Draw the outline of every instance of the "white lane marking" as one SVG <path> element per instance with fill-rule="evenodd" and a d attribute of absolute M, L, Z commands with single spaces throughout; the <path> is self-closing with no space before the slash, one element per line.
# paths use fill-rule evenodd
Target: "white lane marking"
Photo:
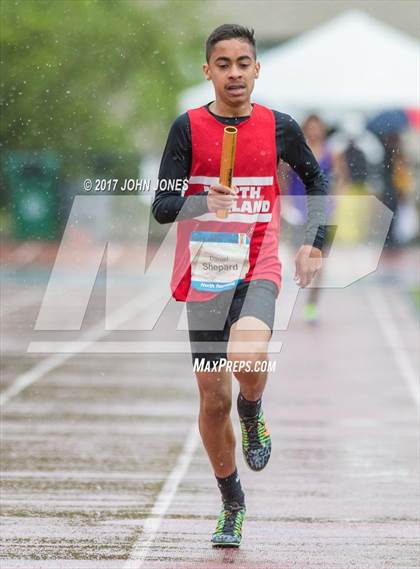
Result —
<path fill-rule="evenodd" d="M 11 399 L 17 395 L 27 387 L 36 381 L 50 371 L 56 368 L 68 359 L 71 358 L 73 354 L 66 354 L 60 355 L 53 356 L 42 361 L 27 372 L 17 377 L 11 385 L 4 389 L 0 395 L 0 406 L 4 405 Z"/>
<path fill-rule="evenodd" d="M 379 288 L 376 288 L 373 292 L 370 288 L 367 292 L 368 298 L 374 314 L 377 319 L 384 337 L 394 357 L 396 363 L 405 382 L 409 392 L 418 409 L 420 405 L 420 387 L 416 371 L 401 340 L 400 332 L 387 305 L 383 295 Z"/>
<path fill-rule="evenodd" d="M 109 334 L 113 329 L 117 329 L 120 325 L 129 320 L 136 314 L 142 310 L 146 309 L 152 304 L 162 298 L 166 298 L 166 294 L 155 292 L 160 289 L 154 287 L 138 296 L 112 313 L 110 317 L 101 321 L 86 331 L 81 337 L 82 341 L 77 351 L 74 351 L 73 341 L 69 343 L 73 346 L 73 352 L 54 355 L 41 361 L 29 370 L 17 377 L 11 385 L 4 389 L 0 396 L 0 406 L 2 406 L 29 386 L 66 361 L 84 351 L 99 339 Z M 107 324 L 109 330 L 105 329 Z"/>
<path fill-rule="evenodd" d="M 129 558 L 125 564 L 123 569 L 139 569 L 142 565 L 153 542 L 163 519 L 171 504 L 179 485 L 186 473 L 199 442 L 199 435 L 196 423 L 194 423 L 185 442 L 184 446 L 173 469 L 166 480 L 162 489 L 158 495 L 148 518 L 144 521 L 141 534 L 137 542 L 134 546 L 132 550 Z"/>

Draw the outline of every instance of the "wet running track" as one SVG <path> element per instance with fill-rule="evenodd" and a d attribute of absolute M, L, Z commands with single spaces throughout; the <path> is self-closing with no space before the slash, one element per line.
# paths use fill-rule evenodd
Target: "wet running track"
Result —
<path fill-rule="evenodd" d="M 273 340 L 284 342 L 281 352 L 270 355 L 278 364 L 269 381 L 263 404 L 273 439 L 273 455 L 267 468 L 259 474 L 247 470 L 237 445 L 238 466 L 246 493 L 248 510 L 241 550 L 212 550 L 209 541 L 220 506 L 218 492 L 196 429 L 198 398 L 188 353 L 108 353 L 74 352 L 61 359 L 55 354 L 26 352 L 33 339 L 74 339 L 103 319 L 104 285 L 97 282 L 81 332 L 49 334 L 33 330 L 55 252 L 41 247 L 31 252 L 30 243 L 18 256 L 12 245 L 4 252 L 6 271 L 2 289 L 2 389 L 7 395 L 2 408 L 2 548 L 0 560 L 1 569 L 190 569 L 194 568 L 279 569 L 410 569 L 419 568 L 418 349 L 419 330 L 414 308 L 398 277 L 418 262 L 418 252 L 412 251 L 379 272 L 347 288 L 323 291 L 320 325 L 311 327 L 302 322 L 304 294 L 300 292 L 288 331 L 275 333 Z M 235 430 L 239 436 L 238 419 L 234 411 Z M 129 336 L 119 331 L 112 339 Z M 124 251 L 116 262 L 124 264 Z M 18 383 L 23 378 L 31 378 L 25 385 Z M 107 339 L 105 330 L 96 339 Z"/>

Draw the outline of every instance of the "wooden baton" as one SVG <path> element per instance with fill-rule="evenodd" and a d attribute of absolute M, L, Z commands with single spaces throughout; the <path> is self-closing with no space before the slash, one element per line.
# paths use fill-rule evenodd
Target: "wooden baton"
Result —
<path fill-rule="evenodd" d="M 234 167 L 237 132 L 238 132 L 237 128 L 228 125 L 224 130 L 221 158 L 220 173 L 219 180 L 220 184 L 230 187 L 232 186 L 233 171 Z M 228 217 L 229 213 L 229 209 L 219 209 L 216 213 L 217 217 L 221 219 Z"/>

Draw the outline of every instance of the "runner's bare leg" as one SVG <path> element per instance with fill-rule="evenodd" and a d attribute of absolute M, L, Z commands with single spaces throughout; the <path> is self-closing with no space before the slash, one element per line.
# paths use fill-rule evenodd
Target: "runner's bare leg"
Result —
<path fill-rule="evenodd" d="M 200 394 L 200 406 L 199 425 L 201 437 L 216 476 L 222 478 L 230 475 L 235 469 L 235 439 L 230 414 L 232 403 L 232 374 L 223 370 L 219 372 L 196 372 L 197 381 Z M 254 317 L 243 317 L 234 324 L 231 329 L 228 351 L 228 358 L 233 361 L 249 361 L 253 363 L 266 360 L 271 331 L 265 323 Z M 234 374 L 239 383 L 242 395 L 249 401 L 255 401 L 261 398 L 265 387 L 268 375 L 266 371 L 241 371 Z"/>
<path fill-rule="evenodd" d="M 241 361 L 250 362 L 252 369 L 256 362 L 267 360 L 268 345 L 271 337 L 271 331 L 265 323 L 255 317 L 247 316 L 239 319 L 231 328 L 230 337 L 228 347 L 228 359 L 232 361 Z M 233 373 L 240 384 L 240 390 L 244 398 L 250 401 L 256 401 L 261 398 L 266 384 L 268 375 L 267 371 L 243 371 Z"/>
<path fill-rule="evenodd" d="M 235 439 L 230 414 L 232 403 L 232 374 L 223 370 L 219 372 L 196 372 L 197 381 L 200 395 L 199 429 L 203 443 L 216 476 L 222 478 L 230 475 L 235 469 Z"/>

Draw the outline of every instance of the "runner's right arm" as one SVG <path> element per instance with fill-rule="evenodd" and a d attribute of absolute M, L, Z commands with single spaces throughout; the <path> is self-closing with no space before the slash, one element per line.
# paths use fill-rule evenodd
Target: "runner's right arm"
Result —
<path fill-rule="evenodd" d="M 161 161 L 159 172 L 159 180 L 184 180 L 189 178 L 192 159 L 191 134 L 188 114 L 184 113 L 177 118 L 171 127 Z M 167 191 L 158 189 L 155 194 L 152 210 L 153 215 L 158 222 L 163 224 L 196 217 L 209 212 L 207 200 L 207 192 L 201 192 L 192 196 L 183 196 L 181 191 Z"/>

